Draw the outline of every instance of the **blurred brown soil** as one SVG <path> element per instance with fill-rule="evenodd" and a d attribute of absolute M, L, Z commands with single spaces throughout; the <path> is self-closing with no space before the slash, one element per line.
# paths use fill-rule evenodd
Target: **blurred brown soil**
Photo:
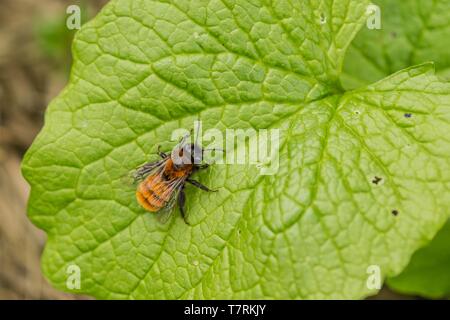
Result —
<path fill-rule="evenodd" d="M 20 172 L 21 158 L 42 126 L 45 108 L 49 102 L 64 86 L 67 80 L 67 70 L 71 60 L 64 56 L 60 60 L 47 56 L 40 47 L 36 38 L 36 24 L 57 18 L 65 19 L 67 6 L 73 4 L 82 4 L 78 1 L 56 0 L 1 0 L 0 19 L 0 299 L 78 299 L 86 297 L 63 293 L 51 287 L 43 277 L 40 268 L 40 258 L 45 239 L 45 233 L 31 224 L 26 215 L 26 205 L 29 189 Z M 84 1 L 94 14 L 106 0 Z M 67 57 L 70 51 L 67 46 Z"/>

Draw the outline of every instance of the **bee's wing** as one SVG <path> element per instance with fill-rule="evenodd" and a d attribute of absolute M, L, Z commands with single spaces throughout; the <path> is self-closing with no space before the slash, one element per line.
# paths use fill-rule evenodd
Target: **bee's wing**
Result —
<path fill-rule="evenodd" d="M 122 180 L 127 184 L 130 185 L 136 185 L 140 182 L 144 180 L 147 176 L 159 170 L 162 170 L 167 159 L 162 159 L 158 161 L 150 162 L 146 163 L 139 167 L 129 172 L 124 176 Z"/>
<path fill-rule="evenodd" d="M 170 218 L 174 212 L 177 202 L 179 194 L 184 184 L 185 180 L 186 179 L 178 179 L 176 182 L 175 180 L 172 190 L 171 196 L 168 202 L 162 209 L 158 211 L 157 216 L 158 221 L 163 224 L 167 223 Z"/>

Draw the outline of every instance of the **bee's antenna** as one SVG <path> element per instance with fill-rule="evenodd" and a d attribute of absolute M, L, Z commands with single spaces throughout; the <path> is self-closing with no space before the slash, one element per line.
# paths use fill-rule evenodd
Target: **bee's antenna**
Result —
<path fill-rule="evenodd" d="M 218 148 L 207 148 L 203 150 L 206 151 L 216 151 L 225 152 L 224 149 Z"/>

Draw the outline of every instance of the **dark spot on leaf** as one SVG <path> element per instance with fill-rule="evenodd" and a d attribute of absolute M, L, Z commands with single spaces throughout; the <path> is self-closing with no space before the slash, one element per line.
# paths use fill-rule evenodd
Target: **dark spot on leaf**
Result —
<path fill-rule="evenodd" d="M 392 38 L 396 38 L 397 37 L 397 33 L 395 32 L 391 32 L 391 36 Z"/>
<path fill-rule="evenodd" d="M 382 178 L 375 176 L 372 181 L 372 183 L 378 185 L 379 182 L 382 181 Z"/>
<path fill-rule="evenodd" d="M 394 209 L 394 211 L 393 209 L 391 213 L 393 214 L 391 215 L 397 216 L 399 214 L 398 210 Z"/>
<path fill-rule="evenodd" d="M 405 113 L 404 116 L 406 118 L 411 118 L 412 116 L 412 114 L 410 113 Z"/>

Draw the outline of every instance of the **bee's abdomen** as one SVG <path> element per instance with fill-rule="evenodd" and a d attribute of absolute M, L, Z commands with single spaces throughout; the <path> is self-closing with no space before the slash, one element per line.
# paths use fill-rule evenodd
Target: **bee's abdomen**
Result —
<path fill-rule="evenodd" d="M 136 196 L 139 203 L 147 210 L 151 212 L 156 212 L 163 208 L 166 204 L 170 197 L 170 191 L 166 182 L 158 177 L 160 176 L 150 176 L 142 182 L 141 182 L 136 192 Z"/>

